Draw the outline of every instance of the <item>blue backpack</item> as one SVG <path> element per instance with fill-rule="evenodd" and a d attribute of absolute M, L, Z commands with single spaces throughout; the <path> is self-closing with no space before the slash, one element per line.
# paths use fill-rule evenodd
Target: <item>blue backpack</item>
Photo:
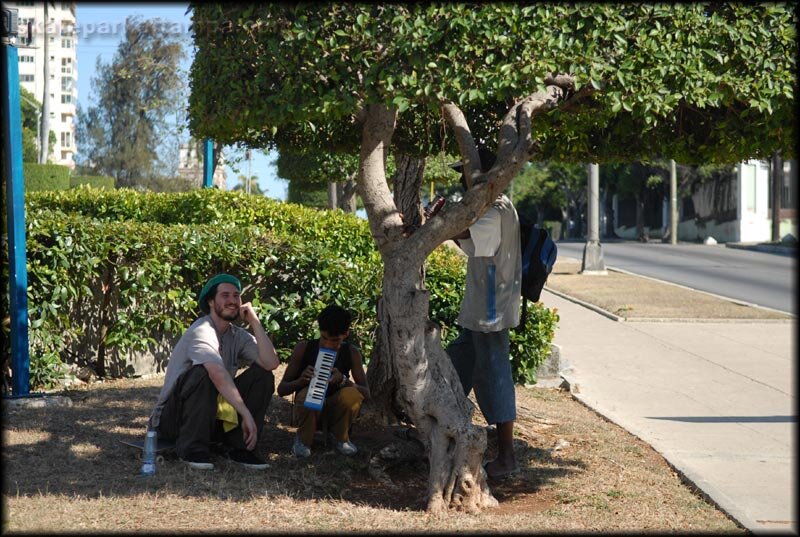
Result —
<path fill-rule="evenodd" d="M 539 299 L 544 285 L 555 263 L 557 256 L 557 246 L 545 229 L 538 228 L 534 223 L 520 219 L 520 226 L 522 280 L 521 293 L 523 305 L 523 311 L 519 326 L 524 328 L 527 314 L 527 299 L 536 303 Z"/>

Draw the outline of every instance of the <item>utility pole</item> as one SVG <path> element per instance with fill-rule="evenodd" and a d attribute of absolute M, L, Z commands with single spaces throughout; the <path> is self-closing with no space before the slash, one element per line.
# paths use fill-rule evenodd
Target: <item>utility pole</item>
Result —
<path fill-rule="evenodd" d="M 328 201 L 329 207 L 332 211 L 338 207 L 337 184 L 336 182 L 329 182 L 327 190 L 328 190 Z"/>
<path fill-rule="evenodd" d="M 49 144 L 50 98 L 49 94 L 50 88 L 50 68 L 48 27 L 50 26 L 49 19 L 49 6 L 51 2 L 46 1 L 43 3 L 44 9 L 44 22 L 43 26 L 44 30 L 43 45 L 43 92 L 41 122 L 41 136 L 39 152 L 39 164 L 46 164 L 48 160 Z"/>
<path fill-rule="evenodd" d="M 15 43 L 18 21 L 18 10 L 2 7 L 2 22 L 0 29 L 0 124 L 3 159 L 2 177 L 6 180 L 6 202 L 9 268 L 9 279 L 10 359 L 12 371 L 12 395 L 17 396 L 27 396 L 30 392 L 30 363 L 29 359 L 27 281 L 22 143 L 18 59 L 18 53 Z"/>
<path fill-rule="evenodd" d="M 677 244 L 678 224 L 677 190 L 677 178 L 676 163 L 674 159 L 670 159 L 670 164 L 670 244 Z"/>
<path fill-rule="evenodd" d="M 771 241 L 776 242 L 781 241 L 780 232 L 780 219 L 781 197 L 784 179 L 783 166 L 783 160 L 777 150 L 772 156 L 772 178 L 772 194 L 771 198 L 772 212 L 772 220 Z"/>
<path fill-rule="evenodd" d="M 203 143 L 204 147 L 203 174 L 204 181 L 203 184 L 204 188 L 213 188 L 213 175 L 215 166 L 214 157 L 214 144 L 212 139 L 205 139 Z"/>
<path fill-rule="evenodd" d="M 587 192 L 588 239 L 584 248 L 581 274 L 594 275 L 606 275 L 607 273 L 603 258 L 601 245 L 599 239 L 599 167 L 597 163 L 587 164 L 588 181 Z"/>
<path fill-rule="evenodd" d="M 245 157 L 247 161 L 248 165 L 247 171 L 246 184 L 245 186 L 247 195 L 251 193 L 251 161 L 252 155 L 250 149 L 245 150 Z"/>

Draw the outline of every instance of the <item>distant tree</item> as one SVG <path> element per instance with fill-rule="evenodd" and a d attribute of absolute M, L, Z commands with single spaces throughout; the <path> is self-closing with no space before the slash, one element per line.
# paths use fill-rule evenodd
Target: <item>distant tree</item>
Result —
<path fill-rule="evenodd" d="M 277 175 L 281 178 L 289 181 L 289 201 L 300 202 L 317 206 L 320 200 L 320 192 L 326 192 L 324 206 L 330 209 L 340 208 L 346 212 L 356 212 L 355 181 L 358 168 L 358 156 L 354 154 L 338 153 L 317 148 L 299 151 L 281 147 L 276 161 Z M 308 193 L 314 193 L 309 198 Z"/>
<path fill-rule="evenodd" d="M 20 94 L 22 98 L 20 99 L 22 126 L 23 154 L 23 162 L 38 162 L 39 154 L 39 139 L 37 139 L 37 133 L 41 127 L 39 120 L 42 108 L 40 103 L 31 92 L 20 86 Z M 48 149 L 51 154 L 56 142 L 56 136 L 54 132 L 50 130 Z"/>
<path fill-rule="evenodd" d="M 111 63 L 106 65 L 98 57 L 96 69 L 97 74 L 91 81 L 97 104 L 84 111 L 79 107 L 76 134 L 85 164 L 97 173 L 113 176 L 118 187 L 133 186 L 146 179 L 165 174 L 165 167 L 159 158 L 158 149 L 163 140 L 169 138 L 170 128 L 167 119 L 179 102 L 184 81 L 179 62 L 184 56 L 183 46 L 178 39 L 165 33 L 158 19 L 141 21 L 135 17 L 128 17 L 125 23 L 125 35 Z"/>
<path fill-rule="evenodd" d="M 335 144 L 337 150 L 359 154 L 358 192 L 367 212 L 370 229 L 384 264 L 382 293 L 377 314 L 380 325 L 368 372 L 375 397 L 388 398 L 416 424 L 429 457 L 428 511 L 435 512 L 456 508 L 472 511 L 495 504 L 482 467 L 487 435 L 471 421 L 472 408 L 428 315 L 429 295 L 424 284 L 424 262 L 435 248 L 479 219 L 529 160 L 586 163 L 664 157 L 684 162 L 725 161 L 794 151 L 795 18 L 787 4 L 701 3 L 653 4 L 562 3 L 410 4 L 214 4 L 191 3 L 196 51 L 191 73 L 190 130 L 225 143 L 247 142 L 255 147 L 272 147 L 291 141 L 297 149 Z M 406 230 L 420 219 L 418 207 L 425 157 L 443 149 L 461 155 L 469 192 L 410 234 Z M 486 173 L 478 165 L 478 143 L 496 150 L 497 161 Z M 387 155 L 394 154 L 399 173 L 386 174 Z"/>
<path fill-rule="evenodd" d="M 241 174 L 237 176 L 238 183 L 230 190 L 247 192 L 248 182 L 250 183 L 249 188 L 251 195 L 264 196 L 265 194 L 259 185 L 257 176 L 254 175 L 248 176 Z"/>
<path fill-rule="evenodd" d="M 547 164 L 539 162 L 528 162 L 513 181 L 512 188 L 513 201 L 521 218 L 534 219 L 542 227 L 545 220 L 556 220 L 561 221 L 565 219 L 567 202 L 563 192 L 559 187 L 555 177 L 551 174 Z"/>

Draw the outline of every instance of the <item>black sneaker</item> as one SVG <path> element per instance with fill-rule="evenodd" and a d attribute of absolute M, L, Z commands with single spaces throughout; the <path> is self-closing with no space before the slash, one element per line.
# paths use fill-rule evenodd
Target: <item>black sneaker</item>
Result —
<path fill-rule="evenodd" d="M 252 451 L 240 449 L 236 449 L 229 452 L 229 458 L 234 462 L 249 469 L 262 470 L 268 468 L 269 466 L 266 462 L 255 455 Z"/>
<path fill-rule="evenodd" d="M 214 466 L 208 454 L 200 453 L 191 453 L 180 459 L 182 462 L 186 464 L 191 468 L 201 470 L 213 470 Z"/>

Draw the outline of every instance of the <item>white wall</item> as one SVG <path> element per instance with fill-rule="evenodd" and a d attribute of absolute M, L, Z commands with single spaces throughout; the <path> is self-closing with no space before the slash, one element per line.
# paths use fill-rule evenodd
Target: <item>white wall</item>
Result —
<path fill-rule="evenodd" d="M 769 183 L 770 179 L 768 163 L 764 161 L 750 160 L 738 164 L 737 168 L 739 197 L 738 214 L 738 236 L 724 241 L 753 242 L 769 241 L 771 237 L 771 223 L 769 207 Z"/>

